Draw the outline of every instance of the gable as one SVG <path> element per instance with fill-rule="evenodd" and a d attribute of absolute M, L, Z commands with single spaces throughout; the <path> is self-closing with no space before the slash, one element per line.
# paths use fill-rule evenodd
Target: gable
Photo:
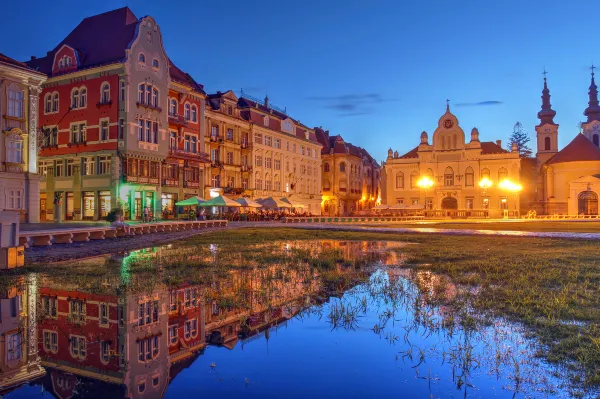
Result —
<path fill-rule="evenodd" d="M 61 73 L 70 72 L 78 69 L 79 65 L 79 59 L 77 51 L 73 48 L 65 44 L 64 43 L 56 53 L 55 52 L 52 69 L 52 74 L 55 75 Z"/>

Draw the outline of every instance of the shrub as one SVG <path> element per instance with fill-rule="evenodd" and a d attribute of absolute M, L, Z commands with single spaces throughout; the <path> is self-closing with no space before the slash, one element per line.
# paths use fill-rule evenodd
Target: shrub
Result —
<path fill-rule="evenodd" d="M 117 220 L 118 218 L 123 216 L 123 210 L 120 208 L 114 208 L 105 216 L 105 220 L 112 223 L 113 222 Z"/>

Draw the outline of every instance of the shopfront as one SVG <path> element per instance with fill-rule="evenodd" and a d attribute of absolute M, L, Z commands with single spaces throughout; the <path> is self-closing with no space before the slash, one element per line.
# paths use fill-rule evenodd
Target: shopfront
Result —
<path fill-rule="evenodd" d="M 112 199 L 111 192 L 109 191 L 100 191 L 99 193 L 100 211 L 100 218 L 103 218 L 107 216 L 111 209 L 111 203 Z"/>
<path fill-rule="evenodd" d="M 163 219 L 176 219 L 176 208 L 175 203 L 178 202 L 178 197 L 176 193 L 162 193 L 161 198 L 161 210 Z"/>
<path fill-rule="evenodd" d="M 95 192 L 83 192 L 83 220 L 93 220 L 95 215 Z"/>

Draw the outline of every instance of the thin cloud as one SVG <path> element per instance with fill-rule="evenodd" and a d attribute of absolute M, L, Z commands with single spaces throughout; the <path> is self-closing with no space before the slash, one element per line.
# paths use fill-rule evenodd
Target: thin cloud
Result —
<path fill-rule="evenodd" d="M 467 103 L 459 103 L 455 104 L 455 106 L 460 107 L 465 107 L 484 106 L 490 106 L 499 105 L 504 103 L 503 101 L 493 100 L 486 100 L 486 101 Z"/>
<path fill-rule="evenodd" d="M 397 101 L 394 99 L 387 99 L 377 93 L 348 93 L 348 94 L 329 96 L 315 96 L 307 97 L 307 100 L 321 102 L 325 107 L 339 112 L 338 116 L 354 116 L 374 113 L 375 104 L 392 101 Z"/>

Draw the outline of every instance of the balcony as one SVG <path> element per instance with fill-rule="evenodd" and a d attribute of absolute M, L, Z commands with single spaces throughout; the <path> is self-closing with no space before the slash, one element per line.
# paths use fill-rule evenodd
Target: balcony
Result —
<path fill-rule="evenodd" d="M 158 177 L 138 176 L 128 175 L 124 175 L 123 177 L 123 181 L 126 182 L 144 184 L 152 184 L 157 185 L 161 182 L 160 181 Z"/>
<path fill-rule="evenodd" d="M 212 161 L 211 163 L 211 167 L 214 168 L 222 169 L 224 167 L 222 163 L 219 161 Z"/>
<path fill-rule="evenodd" d="M 252 148 L 252 144 L 250 143 L 244 143 L 244 141 L 241 145 L 241 149 L 247 151 L 251 150 Z"/>
<path fill-rule="evenodd" d="M 26 132 L 26 128 L 25 123 L 26 122 L 25 118 L 21 118 L 5 115 L 3 117 L 4 121 L 4 125 L 3 130 L 7 131 L 12 129 L 15 128 L 19 129 L 23 132 Z"/>
<path fill-rule="evenodd" d="M 169 124 L 172 124 L 178 126 L 184 127 L 188 127 L 188 123 L 185 119 L 183 115 L 175 114 L 169 114 L 168 119 Z"/>
<path fill-rule="evenodd" d="M 192 152 L 186 151 L 182 149 L 176 148 L 169 148 L 169 154 L 175 157 L 186 158 L 186 159 L 195 160 L 199 162 L 209 162 L 209 158 L 207 153 L 201 152 Z"/>
<path fill-rule="evenodd" d="M 213 143 L 223 143 L 224 141 L 222 137 L 211 135 L 210 138 L 210 142 Z"/>
<path fill-rule="evenodd" d="M 241 171 L 244 172 L 248 172 L 252 170 L 252 166 L 250 165 L 242 165 L 241 167 Z"/>
<path fill-rule="evenodd" d="M 164 181 L 163 182 L 162 185 L 168 187 L 178 187 L 179 185 L 179 181 L 178 179 L 166 178 L 162 180 Z"/>
<path fill-rule="evenodd" d="M 200 182 L 198 181 L 184 181 L 184 187 L 187 188 L 192 188 L 196 189 L 200 188 Z"/>

